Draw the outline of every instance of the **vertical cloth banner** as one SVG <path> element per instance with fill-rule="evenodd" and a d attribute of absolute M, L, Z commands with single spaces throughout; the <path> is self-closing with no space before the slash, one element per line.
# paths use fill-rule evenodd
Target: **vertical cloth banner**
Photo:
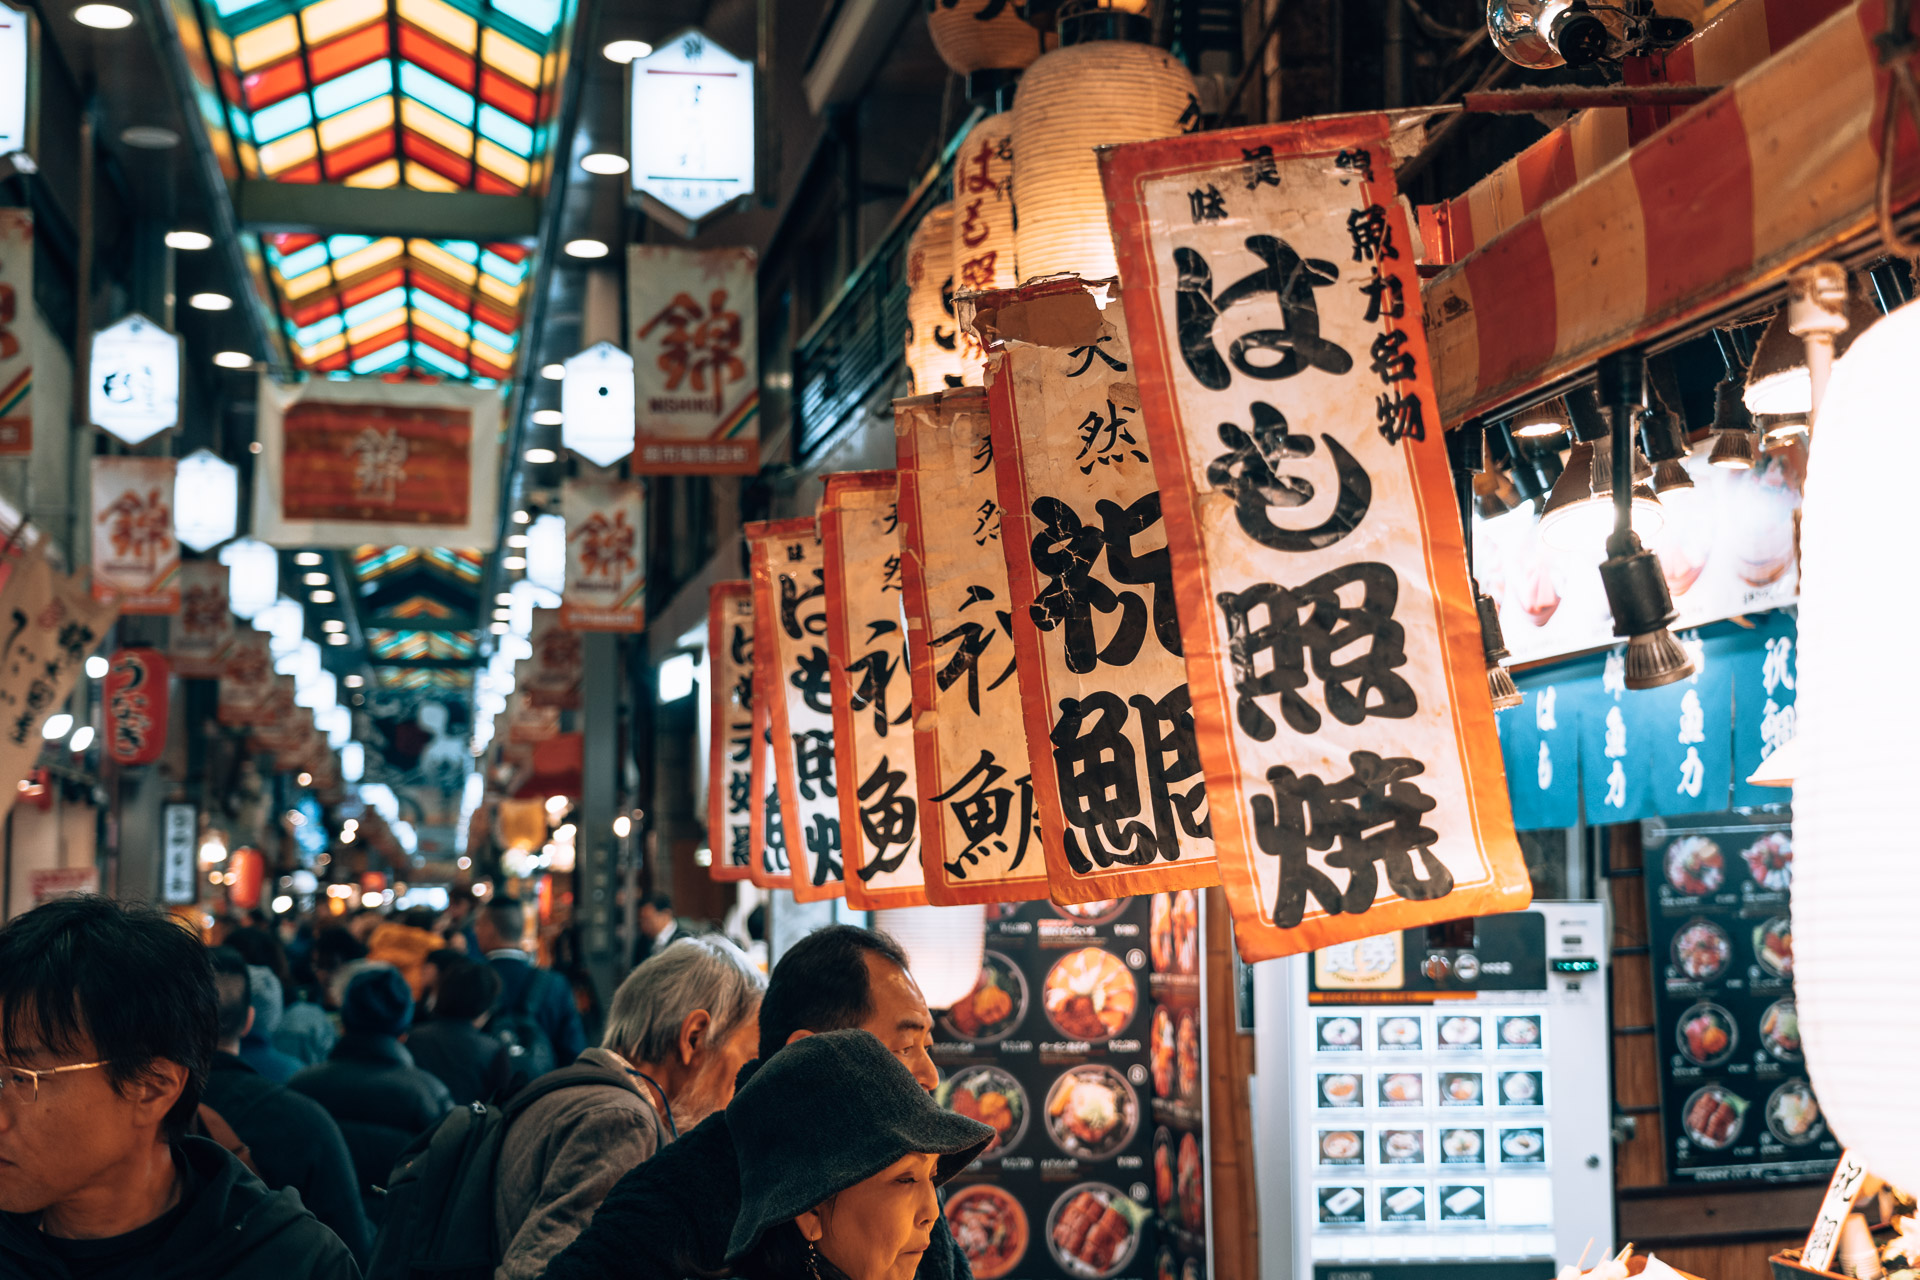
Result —
<path fill-rule="evenodd" d="M 98 600 L 117 600 L 123 614 L 166 615 L 178 610 L 180 553 L 173 529 L 175 460 L 168 458 L 131 456 L 97 456 L 92 459 L 92 591 Z"/>
<path fill-rule="evenodd" d="M 748 474 L 759 470 L 757 334 L 757 256 L 749 248 L 693 249 L 662 245 L 632 245 L 628 251 L 629 311 L 635 382 L 636 438 L 633 459 L 635 474 Z"/>
<path fill-rule="evenodd" d="M 1651 690 L 1627 691 L 1625 645 L 1605 653 L 1597 689 L 1589 678 L 1577 705 L 1582 794 L 1587 821 L 1594 825 L 1724 811 L 1729 807 L 1732 777 L 1734 702 L 1734 636 L 1708 644 L 1697 631 L 1682 631 L 1675 637 L 1694 657 L 1694 675 Z M 1778 794 L 1766 798 L 1773 803 L 1787 798 Z"/>
<path fill-rule="evenodd" d="M 171 632 L 171 659 L 174 672 L 182 678 L 215 679 L 222 675 L 227 655 L 235 640 L 236 626 L 229 604 L 229 568 L 213 559 L 184 560 L 180 567 L 180 610 Z"/>
<path fill-rule="evenodd" d="M 569 630 L 634 632 L 645 628 L 645 570 L 643 493 L 639 485 L 611 479 L 567 479 L 561 492 L 567 542 L 566 572 L 559 622 Z"/>
<path fill-rule="evenodd" d="M 830 688 L 848 905 L 863 910 L 928 905 L 920 854 L 920 800 L 915 778 L 912 694 L 902 608 L 902 573 L 895 471 L 862 471 L 826 475 L 821 514 Z"/>
<path fill-rule="evenodd" d="M 774 632 L 779 623 L 770 601 L 766 605 L 750 577 L 751 610 L 752 750 L 750 765 L 752 840 L 750 848 L 749 880 L 757 889 L 792 889 L 793 878 L 780 802 L 779 772 L 772 755 L 772 705 L 783 696 Z M 755 553 L 749 539 L 750 572 Z"/>
<path fill-rule="evenodd" d="M 1223 877 L 1242 958 L 1255 961 L 1437 921 L 1522 908 L 1531 890 L 1514 829 L 1421 315 L 1413 246 L 1394 184 L 1384 115 L 1227 131 L 1115 148 L 1100 155 L 1146 420 L 1165 499 L 1166 532 Z"/>
<path fill-rule="evenodd" d="M 581 638 L 564 627 L 557 609 L 534 609 L 530 638 L 532 652 L 524 673 L 524 687 L 528 702 L 536 707 L 571 710 L 580 708 L 580 688 L 583 670 Z"/>
<path fill-rule="evenodd" d="M 20 208 L 0 209 L 0 456 L 32 453 L 32 407 L 34 344 L 33 246 L 34 226 L 31 212 Z"/>
<path fill-rule="evenodd" d="M 823 548 L 812 516 L 747 524 L 755 598 L 757 660 L 764 650 L 771 659 L 769 725 L 785 847 L 793 871 L 791 888 L 797 901 L 818 901 L 845 896 L 844 871 L 829 668 Z M 766 620 L 771 620 L 771 644 L 767 643 Z"/>
<path fill-rule="evenodd" d="M 940 906 L 1046 898 L 1049 886 L 1040 842 L 1012 634 L 1012 615 L 986 391 L 974 386 L 894 402 L 905 611 L 914 705 L 915 774 L 921 801 L 921 857 L 928 900 Z"/>
<path fill-rule="evenodd" d="M 711 879 L 724 882 L 751 878 L 754 800 L 752 788 L 755 708 L 752 694 L 753 613 L 750 581 L 714 582 L 709 591 L 708 645 L 710 678 L 710 759 L 708 773 L 708 833 Z"/>
<path fill-rule="evenodd" d="M 1118 305 L 1101 308 L 1089 283 L 1071 278 L 974 295 L 974 326 L 987 345 L 992 442 L 1027 740 L 1052 900 L 1069 904 L 1219 883 L 1206 786 L 1201 773 L 1171 570 L 1161 525 L 1161 498 L 1142 425 L 1125 324 Z"/>
<path fill-rule="evenodd" d="M 1580 810 L 1580 692 L 1591 673 L 1583 663 L 1574 665 L 1560 664 L 1548 671 L 1521 673 L 1515 680 L 1526 699 L 1519 705 L 1496 712 L 1516 830 L 1560 829 L 1578 825 Z"/>
<path fill-rule="evenodd" d="M 1747 780 L 1773 753 L 1795 737 L 1797 725 L 1797 618 L 1785 609 L 1759 615 L 1754 632 L 1742 638 L 1729 659 L 1734 701 L 1733 784 L 1732 805 L 1741 808 L 1791 801 L 1791 788 L 1750 786 Z"/>
<path fill-rule="evenodd" d="M 8 813 L 18 793 L 15 784 L 26 777 L 40 755 L 43 723 L 65 703 L 86 658 L 114 622 L 115 607 L 92 597 L 80 580 L 57 572 L 36 545 L 19 551 L 11 561 L 0 563 L 0 618 L 8 619 L 4 642 L 0 642 L 0 819 Z"/>
<path fill-rule="evenodd" d="M 153 648 L 137 647 L 118 650 L 111 660 L 104 686 L 106 709 L 106 752 L 118 765 L 129 766 L 149 765 L 159 758 L 166 742 L 170 705 L 170 665 L 165 655 Z"/>
<path fill-rule="evenodd" d="M 217 699 L 217 720 L 222 726 L 245 727 L 257 723 L 262 713 L 273 675 L 269 635 L 250 626 L 237 629 L 220 671 Z"/>
<path fill-rule="evenodd" d="M 257 428 L 262 450 L 256 469 L 253 536 L 276 546 L 354 547 L 367 544 L 443 545 L 488 550 L 494 546 L 501 407 L 500 392 L 456 383 L 391 383 L 363 378 L 340 382 L 318 379 L 283 387 L 263 376 L 259 382 Z"/>

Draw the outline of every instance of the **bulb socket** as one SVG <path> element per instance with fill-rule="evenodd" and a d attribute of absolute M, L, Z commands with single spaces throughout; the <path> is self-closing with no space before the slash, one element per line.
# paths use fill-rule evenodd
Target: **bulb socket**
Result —
<path fill-rule="evenodd" d="M 1610 40 L 1609 33 L 1600 19 L 1583 5 L 1576 3 L 1554 21 L 1550 34 L 1550 42 L 1570 67 L 1590 66 L 1606 55 Z"/>
<path fill-rule="evenodd" d="M 1709 459 L 1710 465 L 1735 470 L 1749 470 L 1754 466 L 1756 458 L 1755 435 L 1750 431 L 1731 430 L 1717 433 Z"/>
<path fill-rule="evenodd" d="M 1655 464 L 1652 486 L 1657 494 L 1664 495 L 1679 491 L 1692 490 L 1695 486 L 1690 474 L 1679 459 L 1668 459 Z"/>
<path fill-rule="evenodd" d="M 1637 691 L 1656 688 L 1688 678 L 1696 672 L 1691 657 L 1665 626 L 1655 631 L 1631 637 L 1627 643 L 1625 688 Z"/>
<path fill-rule="evenodd" d="M 1497 711 L 1508 709 L 1521 705 L 1524 701 L 1524 694 L 1518 690 L 1510 672 L 1502 665 L 1492 665 L 1487 670 L 1489 690 L 1493 707 Z"/>

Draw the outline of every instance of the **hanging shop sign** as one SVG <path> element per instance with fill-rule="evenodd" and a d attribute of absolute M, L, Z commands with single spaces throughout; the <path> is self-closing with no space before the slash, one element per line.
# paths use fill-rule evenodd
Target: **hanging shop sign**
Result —
<path fill-rule="evenodd" d="M 32 100 L 31 57 L 33 42 L 32 19 L 28 12 L 0 2 L 0 157 L 28 150 Z"/>
<path fill-rule="evenodd" d="M 231 727 L 247 727 L 260 721 L 273 678 L 270 634 L 248 626 L 237 629 L 226 655 L 219 679 L 217 699 L 217 719 L 220 724 Z"/>
<path fill-rule="evenodd" d="M 30 320 L 34 305 L 33 283 L 33 218 L 29 209 L 0 209 L 0 456 L 32 453 L 33 347 Z M 0 4 L 0 22 L 7 22 L 10 11 Z M 0 66 L 0 86 L 5 84 L 4 66 Z"/>
<path fill-rule="evenodd" d="M 97 426 L 132 446 L 178 423 L 180 386 L 180 340 L 137 312 L 93 334 L 88 365 L 90 420 Z"/>
<path fill-rule="evenodd" d="M 664 220 L 689 235 L 698 223 L 753 193 L 755 180 L 755 96 L 753 63 L 736 57 L 700 31 L 690 29 L 660 44 L 650 55 L 630 63 L 630 184 L 647 208 L 667 215 Z"/>
<path fill-rule="evenodd" d="M 15 784 L 26 777 L 40 755 L 44 721 L 64 705 L 86 658 L 114 622 L 116 611 L 112 604 L 92 598 L 81 580 L 55 571 L 37 545 L 18 550 L 0 587 L 0 615 L 16 621 L 0 662 L 0 819 L 8 812 L 18 793 Z"/>
<path fill-rule="evenodd" d="M 190 904 L 196 900 L 199 878 L 195 873 L 195 854 L 198 830 L 198 812 L 193 804 L 167 804 L 162 810 L 161 875 L 161 902 L 170 906 Z"/>
<path fill-rule="evenodd" d="M 1798 631 L 1796 615 L 1782 609 L 1750 619 L 1754 628 L 1732 632 L 1738 639 L 1726 661 L 1732 677 L 1734 722 L 1732 806 L 1741 809 L 1791 800 L 1791 789 L 1754 786 L 1746 780 L 1775 753 L 1797 737 Z"/>
<path fill-rule="evenodd" d="M 782 815 L 779 775 L 772 748 L 772 705 L 783 696 L 773 629 L 780 625 L 769 595 L 764 612 L 761 595 L 749 582 L 752 614 L 751 647 L 752 750 L 750 769 L 752 839 L 750 844 L 749 879 L 757 889 L 792 888 L 793 876 Z M 749 573 L 754 554 L 749 540 Z"/>
<path fill-rule="evenodd" d="M 755 252 L 745 248 L 702 250 L 656 245 L 634 245 L 629 248 L 628 271 L 636 424 L 633 465 L 637 474 L 749 474 L 759 468 L 758 416 L 759 392 Z"/>
<path fill-rule="evenodd" d="M 636 632 L 645 626 L 644 497 L 639 484 L 603 479 L 572 479 L 565 482 L 561 495 L 566 545 L 564 589 L 560 609 L 560 624 L 570 630 Z M 528 546 L 531 571 L 533 545 Z"/>
<path fill-rule="evenodd" d="M 1019 283 L 1015 249 L 1015 222 L 1012 192 L 1011 112 L 1003 112 L 984 118 L 968 133 L 956 156 L 951 225 L 951 282 L 944 292 L 950 309 L 953 293 L 1013 287 Z M 984 385 L 984 351 L 972 330 L 948 321 L 957 334 L 962 383 L 973 386 Z"/>
<path fill-rule="evenodd" d="M 506 741 L 509 746 L 531 747 L 553 739 L 559 734 L 559 708 L 554 706 L 541 706 L 533 702 L 522 689 L 518 689 L 510 698 L 507 710 L 507 728 Z"/>
<path fill-rule="evenodd" d="M 927 899 L 940 906 L 1045 898 L 1048 891 L 1046 862 L 1041 849 L 1012 633 L 1012 616 L 986 392 L 978 387 L 894 401 L 905 612 L 914 704 L 915 773 L 925 802 L 919 829 Z"/>
<path fill-rule="evenodd" d="M 96 598 L 116 600 L 125 614 L 171 614 L 178 610 L 180 549 L 174 534 L 175 464 L 171 458 L 120 455 L 91 458 L 93 511 L 92 588 Z"/>
<path fill-rule="evenodd" d="M 953 310 L 954 283 L 952 230 L 955 213 L 951 202 L 930 207 L 915 228 L 907 246 L 904 271 L 907 288 L 904 356 L 910 389 L 921 394 L 963 385 L 965 368 L 961 355 L 960 326 L 956 323 Z"/>
<path fill-rule="evenodd" d="M 927 905 L 920 851 L 920 800 L 915 778 L 912 692 L 903 622 L 902 561 L 894 471 L 865 471 L 827 475 L 821 513 L 830 697 L 834 726 L 835 766 L 849 906 L 862 910 Z"/>
<path fill-rule="evenodd" d="M 236 639 L 236 622 L 228 606 L 229 568 L 212 559 L 183 560 L 180 570 L 180 611 L 170 631 L 170 657 L 174 672 L 184 679 L 217 679 L 222 675 L 228 654 Z"/>
<path fill-rule="evenodd" d="M 175 505 L 174 518 L 175 537 L 185 546 L 202 553 L 234 536 L 238 528 L 239 481 L 237 468 L 206 449 L 200 449 L 178 461 L 175 486 L 190 495 L 190 501 Z"/>
<path fill-rule="evenodd" d="M 1090 286 L 1074 277 L 976 296 L 976 327 L 988 346 L 992 442 L 1022 701 L 1051 898 L 1064 903 L 1216 884 L 1218 874 L 1169 558 L 1161 529 L 1161 503 L 1119 306 L 1100 307 Z"/>
<path fill-rule="evenodd" d="M 1530 881 L 1515 837 L 1451 476 L 1425 348 L 1413 244 L 1393 183 L 1386 117 L 1265 127 L 1117 148 L 1100 156 L 1149 436 L 1165 485 L 1166 535 L 1226 891 L 1242 956 L 1252 962 L 1427 923 L 1521 908 L 1530 900 Z"/>
<path fill-rule="evenodd" d="M 532 654 L 525 666 L 520 686 L 532 706 L 572 710 L 580 707 L 580 685 L 583 671 L 581 642 L 578 636 L 566 628 L 556 609 L 534 609 L 530 639 Z"/>
<path fill-rule="evenodd" d="M 634 363 L 631 354 L 608 342 L 600 342 L 563 362 L 564 375 L 561 384 L 562 446 L 600 467 L 610 467 L 634 450 Z"/>
<path fill-rule="evenodd" d="M 829 670 L 823 548 L 814 518 L 804 517 L 746 525 L 755 595 L 756 657 L 772 660 L 761 688 L 772 688 L 768 706 L 772 748 L 771 759 L 777 782 L 785 847 L 793 869 L 791 889 L 799 902 L 844 897 L 844 870 Z"/>
<path fill-rule="evenodd" d="M 494 547 L 500 404 L 499 392 L 448 381 L 433 383 L 314 379 L 291 387 L 260 379 L 257 430 L 262 450 L 256 469 L 254 536 L 277 546 L 353 547 L 372 543 L 461 546 L 485 550 Z"/>
<path fill-rule="evenodd" d="M 118 650 L 112 657 L 104 686 L 106 718 L 106 752 L 111 759 L 123 766 L 149 765 L 159 758 L 166 741 L 170 706 L 169 687 L 170 666 L 165 655 L 155 649 L 140 647 Z"/>
<path fill-rule="evenodd" d="M 710 739 L 708 825 L 711 878 L 723 882 L 749 879 L 753 865 L 755 708 L 753 696 L 753 606 L 750 580 L 713 583 L 709 591 L 708 658 L 710 673 Z"/>

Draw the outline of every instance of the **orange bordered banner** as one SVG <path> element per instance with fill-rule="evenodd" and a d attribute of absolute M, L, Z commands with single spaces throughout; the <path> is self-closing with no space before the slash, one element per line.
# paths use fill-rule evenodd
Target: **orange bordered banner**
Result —
<path fill-rule="evenodd" d="M 639 484 L 599 478 L 567 479 L 562 490 L 562 510 L 566 526 L 567 552 L 560 620 L 565 628 L 576 631 L 638 632 L 645 626 L 645 514 L 643 493 Z"/>
<path fill-rule="evenodd" d="M 180 567 L 181 599 L 180 612 L 172 627 L 170 655 L 174 674 L 183 678 L 216 679 L 222 675 L 228 653 L 235 642 L 237 623 L 230 610 L 229 567 L 211 559 L 184 560 Z"/>
<path fill-rule="evenodd" d="M 1205 781 L 1201 774 L 1156 482 L 1119 305 L 1099 306 L 1094 285 L 1070 278 L 974 295 L 974 326 L 987 348 L 991 434 L 1021 693 L 1051 899 L 1066 904 L 1218 884 Z"/>
<path fill-rule="evenodd" d="M 1384 116 L 1252 128 L 1117 148 L 1101 155 L 1137 375 L 1165 503 L 1166 533 L 1223 881 L 1243 958 L 1256 961 L 1443 920 L 1520 909 L 1530 900 L 1530 882 L 1515 838 L 1449 468 L 1422 327 L 1412 243 L 1393 182 Z"/>
<path fill-rule="evenodd" d="M 708 643 L 710 679 L 710 740 L 708 829 L 711 879 L 724 882 L 750 879 L 753 857 L 754 814 L 753 771 L 755 706 L 753 696 L 753 607 L 750 581 L 714 582 L 709 591 Z"/>
<path fill-rule="evenodd" d="M 830 699 L 823 552 L 814 517 L 801 517 L 746 525 L 755 595 L 757 661 L 763 653 L 771 659 L 769 711 L 772 762 L 777 783 L 784 842 L 792 873 L 791 888 L 797 902 L 821 901 L 845 895 L 835 756 L 834 724 Z"/>
<path fill-rule="evenodd" d="M 902 618 L 902 572 L 894 471 L 861 471 L 826 475 L 821 511 L 828 631 L 829 674 L 835 733 L 835 760 L 843 846 L 847 859 L 846 894 L 849 906 L 864 910 L 927 905 L 920 854 L 920 804 L 915 778 L 912 695 Z"/>
<path fill-rule="evenodd" d="M 756 255 L 750 248 L 697 249 L 662 245 L 632 245 L 628 251 L 630 350 L 634 360 L 636 429 L 634 474 L 753 473 L 760 467 Z"/>
<path fill-rule="evenodd" d="M 174 535 L 175 461 L 171 458 L 120 455 L 94 457 L 91 461 L 93 512 L 92 541 L 92 593 L 97 600 L 116 602 L 122 614 L 166 615 L 177 612 L 180 599 L 180 547 Z"/>
<path fill-rule="evenodd" d="M 921 802 L 921 857 L 928 901 L 943 906 L 1042 899 L 1049 891 L 1041 847 L 1012 636 L 1012 616 L 986 391 L 971 387 L 894 401 L 905 614 L 913 684 L 915 764 Z"/>
<path fill-rule="evenodd" d="M 792 889 L 792 872 L 781 811 L 778 772 L 772 760 L 771 707 L 780 696 L 781 685 L 772 633 L 778 622 L 770 601 L 763 607 L 761 594 L 756 588 L 752 593 L 751 659 L 752 717 L 750 771 L 752 837 L 749 856 L 749 880 L 757 889 Z"/>

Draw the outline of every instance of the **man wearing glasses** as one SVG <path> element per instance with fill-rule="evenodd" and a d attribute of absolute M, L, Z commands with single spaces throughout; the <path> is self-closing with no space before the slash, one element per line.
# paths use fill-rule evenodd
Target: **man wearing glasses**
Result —
<path fill-rule="evenodd" d="M 204 950 L 188 931 L 162 913 L 97 897 L 74 897 L 43 905 L 0 928 L 0 1277 L 35 1280 L 358 1280 L 348 1249 L 302 1207 L 295 1191 L 269 1192 L 232 1154 L 208 1139 L 189 1136 L 217 1042 L 217 1006 L 212 972 Z"/>

